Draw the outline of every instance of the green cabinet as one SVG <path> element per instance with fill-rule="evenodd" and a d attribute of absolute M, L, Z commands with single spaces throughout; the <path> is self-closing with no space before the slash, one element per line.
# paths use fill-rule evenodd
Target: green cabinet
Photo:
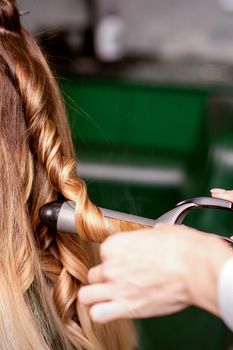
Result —
<path fill-rule="evenodd" d="M 70 78 L 68 83 L 63 82 L 62 87 L 66 96 L 69 96 L 68 104 L 72 114 L 72 103 L 73 105 L 73 113 L 76 109 L 76 120 L 73 125 L 74 136 L 79 138 L 79 141 L 90 146 L 102 146 L 106 147 L 108 142 L 115 147 L 133 149 L 140 149 L 140 151 L 157 151 L 177 152 L 185 154 L 194 152 L 201 129 L 205 104 L 205 99 L 207 91 L 204 89 L 194 89 L 177 88 L 149 85 L 144 85 L 117 81 Z"/>

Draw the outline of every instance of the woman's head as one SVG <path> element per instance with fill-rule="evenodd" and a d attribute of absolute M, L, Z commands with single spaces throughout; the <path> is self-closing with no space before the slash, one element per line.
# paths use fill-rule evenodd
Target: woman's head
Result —
<path fill-rule="evenodd" d="M 136 343 L 132 324 L 123 321 L 104 326 L 93 325 L 88 315 L 88 310 L 80 305 L 77 300 L 77 293 L 81 285 L 87 283 L 87 269 L 97 262 L 96 257 L 97 246 L 88 241 L 102 242 L 109 230 L 132 229 L 132 225 L 111 220 L 107 228 L 101 214 L 95 205 L 89 200 L 84 182 L 77 176 L 74 153 L 65 111 L 57 85 L 43 55 L 33 38 L 20 24 L 19 14 L 14 1 L 0 0 L 0 178 L 0 278 L 1 282 L 0 295 L 0 348 L 9 349 L 92 349 L 103 350 L 132 349 Z M 39 221 L 39 208 L 48 201 L 57 199 L 58 194 L 67 199 L 76 201 L 77 227 L 80 237 L 73 237 L 50 231 Z"/>

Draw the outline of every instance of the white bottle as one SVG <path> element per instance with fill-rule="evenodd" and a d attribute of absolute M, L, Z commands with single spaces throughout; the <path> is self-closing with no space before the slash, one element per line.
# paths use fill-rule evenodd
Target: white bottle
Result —
<path fill-rule="evenodd" d="M 125 50 L 125 46 L 124 41 L 125 37 L 124 28 L 124 24 L 122 19 L 120 15 L 117 11 L 108 11 L 99 22 L 97 25 L 95 33 L 95 52 L 98 59 L 105 62 L 114 62 L 120 60 L 124 56 Z"/>

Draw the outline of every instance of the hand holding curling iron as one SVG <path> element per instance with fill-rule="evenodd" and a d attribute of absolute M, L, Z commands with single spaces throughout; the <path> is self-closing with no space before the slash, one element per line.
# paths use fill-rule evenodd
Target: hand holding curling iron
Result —
<path fill-rule="evenodd" d="M 214 235 L 208 234 L 184 226 L 165 224 L 158 224 L 153 228 L 135 232 L 121 233 L 109 237 L 100 247 L 102 263 L 89 271 L 88 278 L 90 284 L 80 289 L 79 296 L 80 302 L 86 305 L 90 305 L 90 313 L 93 320 L 102 323 L 121 318 L 141 318 L 165 315 L 180 311 L 190 305 L 196 305 L 220 317 L 217 299 L 217 282 L 220 271 L 224 263 L 233 256 L 233 252 L 226 243 Z M 228 200 L 233 200 L 233 191 L 213 191 L 212 196 Z"/>

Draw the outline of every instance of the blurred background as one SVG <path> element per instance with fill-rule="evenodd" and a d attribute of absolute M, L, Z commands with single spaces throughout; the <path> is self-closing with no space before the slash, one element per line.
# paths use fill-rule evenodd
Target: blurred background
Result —
<path fill-rule="evenodd" d="M 154 218 L 172 208 L 176 203 L 188 197 L 209 195 L 209 189 L 214 187 L 233 188 L 233 0 L 36 0 L 20 0 L 21 10 L 29 10 L 31 14 L 23 16 L 22 21 L 34 34 L 46 53 L 61 87 L 67 107 L 77 154 L 77 164 L 79 173 L 87 182 L 90 196 L 96 205 Z M 176 315 L 137 322 L 141 336 L 140 350 L 214 350 L 233 349 L 232 337 L 220 320 L 196 308 L 190 308 Z M 185 223 L 206 231 L 227 235 L 232 235 L 232 214 L 207 210 L 198 210 L 189 215 Z"/>

